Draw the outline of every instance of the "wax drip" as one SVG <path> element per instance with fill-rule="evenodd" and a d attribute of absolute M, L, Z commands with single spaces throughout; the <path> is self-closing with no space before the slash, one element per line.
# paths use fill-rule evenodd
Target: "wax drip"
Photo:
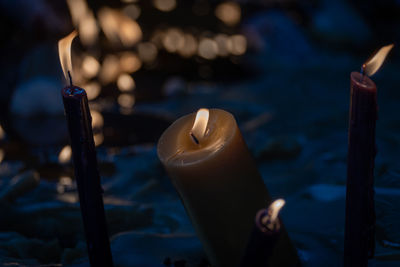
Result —
<path fill-rule="evenodd" d="M 67 71 L 70 83 L 71 88 L 73 85 L 72 81 L 72 77 L 70 71 L 69 70 Z"/>
<path fill-rule="evenodd" d="M 191 136 L 194 142 L 198 145 L 199 145 L 199 141 L 193 133 L 190 133 Z"/>

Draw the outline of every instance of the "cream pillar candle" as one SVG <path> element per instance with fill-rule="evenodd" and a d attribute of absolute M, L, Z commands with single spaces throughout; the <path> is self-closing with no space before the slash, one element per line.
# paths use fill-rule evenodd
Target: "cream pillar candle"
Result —
<path fill-rule="evenodd" d="M 158 144 L 158 155 L 181 198 L 194 227 L 209 259 L 214 266 L 234 267 L 239 265 L 242 254 L 252 229 L 255 214 L 270 202 L 270 197 L 248 149 L 245 143 L 234 118 L 230 113 L 217 109 L 210 109 L 208 118 L 207 110 L 200 110 L 195 123 L 196 113 L 190 114 L 179 119 L 170 126 L 162 135 Z"/>

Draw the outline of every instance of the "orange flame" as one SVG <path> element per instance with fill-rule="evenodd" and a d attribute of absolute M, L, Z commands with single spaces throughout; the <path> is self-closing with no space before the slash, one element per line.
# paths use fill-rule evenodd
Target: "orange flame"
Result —
<path fill-rule="evenodd" d="M 362 65 L 362 68 L 364 72 L 367 76 L 371 76 L 377 72 L 383 63 L 386 57 L 392 48 L 393 48 L 394 44 L 391 44 L 380 48 L 380 50 Z"/>
<path fill-rule="evenodd" d="M 285 204 L 285 200 L 281 199 L 278 199 L 273 202 L 272 202 L 268 208 L 267 215 L 262 218 L 261 223 L 266 227 L 271 230 L 277 230 L 280 228 L 280 224 L 278 220 L 277 222 L 278 215 L 280 211 Z"/>
<path fill-rule="evenodd" d="M 285 204 L 285 200 L 281 199 L 276 199 L 269 207 L 269 209 L 271 213 L 271 215 L 270 219 L 273 224 L 276 220 L 281 209 Z"/>
<path fill-rule="evenodd" d="M 191 132 L 192 137 L 196 138 L 197 141 L 203 138 L 206 132 L 208 122 L 209 118 L 209 110 L 204 108 L 198 110 Z"/>
<path fill-rule="evenodd" d="M 77 35 L 77 33 L 75 29 L 74 31 L 67 36 L 60 40 L 59 39 L 58 45 L 58 49 L 60 62 L 61 64 L 65 79 L 68 80 L 68 70 L 72 76 L 72 70 L 71 49 L 71 45 L 73 40 Z"/>

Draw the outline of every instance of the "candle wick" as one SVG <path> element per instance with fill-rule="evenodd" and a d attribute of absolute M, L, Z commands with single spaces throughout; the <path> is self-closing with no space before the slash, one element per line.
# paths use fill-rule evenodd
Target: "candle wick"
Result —
<path fill-rule="evenodd" d="M 261 220 L 262 225 L 266 228 L 271 231 L 274 231 L 277 227 L 277 223 L 276 225 L 275 221 L 272 221 L 270 216 L 269 215 L 265 215 L 267 216 L 264 216 Z"/>
<path fill-rule="evenodd" d="M 199 145 L 199 141 L 193 133 L 190 133 L 191 136 L 194 142 L 198 145 Z"/>
<path fill-rule="evenodd" d="M 361 77 L 361 78 L 360 82 L 363 83 L 364 82 L 365 74 L 365 64 L 363 64 L 360 71 Z"/>
<path fill-rule="evenodd" d="M 73 85 L 72 81 L 72 77 L 70 71 L 69 70 L 67 71 L 70 83 L 71 88 Z"/>

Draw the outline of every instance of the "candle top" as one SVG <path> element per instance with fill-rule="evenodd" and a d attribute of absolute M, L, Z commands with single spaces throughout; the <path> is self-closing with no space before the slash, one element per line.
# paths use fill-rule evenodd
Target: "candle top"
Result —
<path fill-rule="evenodd" d="M 83 89 L 79 87 L 75 86 L 68 86 L 62 89 L 62 93 L 64 97 L 80 97 L 86 95 L 86 91 Z"/>
<path fill-rule="evenodd" d="M 195 164 L 199 162 L 207 160 L 211 158 L 224 148 L 224 145 L 234 137 L 237 131 L 237 126 L 234 117 L 229 113 L 225 111 L 217 109 L 209 109 L 209 118 L 207 126 L 207 132 L 198 144 L 194 142 L 191 136 L 192 129 L 195 121 L 196 113 L 193 113 L 180 118 L 176 121 L 164 132 L 159 141 L 158 146 L 158 153 L 159 157 L 162 162 L 167 162 L 172 165 L 188 165 Z"/>
<path fill-rule="evenodd" d="M 367 76 L 362 74 L 359 72 L 352 72 L 351 75 L 351 79 L 353 83 L 357 85 L 357 87 L 362 88 L 368 90 L 372 90 L 370 91 L 376 90 L 376 86 L 374 82 Z"/>

